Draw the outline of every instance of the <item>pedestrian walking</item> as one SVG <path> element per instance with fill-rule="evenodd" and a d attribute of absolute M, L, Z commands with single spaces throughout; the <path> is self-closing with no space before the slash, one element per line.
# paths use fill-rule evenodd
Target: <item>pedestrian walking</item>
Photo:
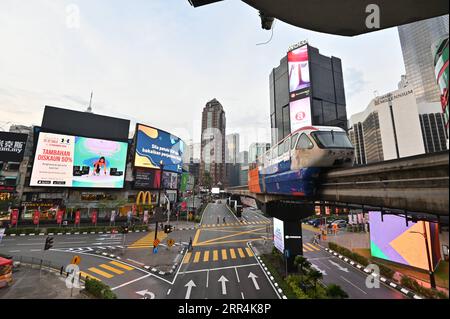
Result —
<path fill-rule="evenodd" d="M 223 220 L 224 225 L 226 222 L 226 217 L 224 215 Z"/>
<path fill-rule="evenodd" d="M 188 246 L 188 251 L 191 251 L 192 249 L 192 237 L 190 237 L 190 240 Z"/>
<path fill-rule="evenodd" d="M 217 224 L 221 223 L 220 222 L 220 220 L 218 216 L 217 218 Z"/>

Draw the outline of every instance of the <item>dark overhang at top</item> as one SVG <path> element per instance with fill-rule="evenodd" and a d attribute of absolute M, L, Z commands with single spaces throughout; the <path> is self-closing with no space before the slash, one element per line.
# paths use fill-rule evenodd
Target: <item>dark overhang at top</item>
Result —
<path fill-rule="evenodd" d="M 271 24 L 266 21 L 272 17 L 298 27 L 320 32 L 346 36 L 352 36 L 371 32 L 447 14 L 449 10 L 448 0 L 329 0 L 241 0 L 249 5 L 260 11 L 263 28 L 270 29 Z M 210 4 L 222 0 L 187 0 L 195 7 Z M 378 14 L 379 28 L 376 24 Z"/>

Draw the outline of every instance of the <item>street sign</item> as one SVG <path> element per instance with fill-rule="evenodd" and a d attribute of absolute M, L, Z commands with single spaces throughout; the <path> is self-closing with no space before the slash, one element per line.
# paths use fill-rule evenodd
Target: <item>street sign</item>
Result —
<path fill-rule="evenodd" d="M 288 239 L 300 239 L 303 237 L 301 236 L 294 236 L 286 235 L 285 238 Z"/>
<path fill-rule="evenodd" d="M 159 239 L 155 239 L 153 242 L 153 247 L 155 247 L 155 248 L 160 244 L 160 240 Z"/>
<path fill-rule="evenodd" d="M 153 253 L 156 254 L 158 253 L 158 249 L 156 246 L 153 250 Z"/>
<path fill-rule="evenodd" d="M 79 265 L 81 261 L 81 258 L 77 255 L 73 256 L 73 257 L 71 261 L 71 264 Z"/>
<path fill-rule="evenodd" d="M 170 247 L 172 247 L 175 243 L 176 242 L 172 239 L 171 238 L 167 239 L 167 245 Z"/>
<path fill-rule="evenodd" d="M 286 258 L 289 258 L 290 256 L 290 251 L 287 249 L 285 249 L 284 254 Z"/>

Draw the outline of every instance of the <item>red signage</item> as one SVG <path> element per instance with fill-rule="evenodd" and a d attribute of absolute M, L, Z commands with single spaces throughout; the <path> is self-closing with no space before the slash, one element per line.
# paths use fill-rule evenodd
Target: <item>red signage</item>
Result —
<path fill-rule="evenodd" d="M 181 204 L 181 208 L 184 212 L 187 208 L 187 204 L 184 200 Z"/>
<path fill-rule="evenodd" d="M 58 210 L 57 215 L 56 213 L 56 218 L 57 224 L 61 224 L 62 223 L 64 211 L 62 210 Z"/>
<path fill-rule="evenodd" d="M 80 212 L 78 209 L 75 213 L 75 225 L 80 224 Z"/>
<path fill-rule="evenodd" d="M 13 209 L 11 213 L 11 224 L 12 226 L 17 225 L 18 220 L 19 210 L 17 209 Z"/>
<path fill-rule="evenodd" d="M 94 210 L 91 216 L 91 219 L 93 224 L 97 224 L 97 212 L 95 211 Z"/>
<path fill-rule="evenodd" d="M 33 221 L 34 225 L 38 225 L 39 224 L 40 216 L 40 212 L 37 210 L 36 209 L 33 215 Z"/>

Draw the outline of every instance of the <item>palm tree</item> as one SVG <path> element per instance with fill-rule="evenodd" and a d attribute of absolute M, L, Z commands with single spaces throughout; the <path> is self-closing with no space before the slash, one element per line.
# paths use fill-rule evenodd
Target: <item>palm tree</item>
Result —
<path fill-rule="evenodd" d="M 303 256 L 299 255 L 297 255 L 294 260 L 294 265 L 298 268 L 299 268 L 301 274 L 303 275 L 305 270 L 309 269 L 311 267 L 311 263 Z"/>
<path fill-rule="evenodd" d="M 321 272 L 315 269 L 311 269 L 309 273 L 308 274 L 309 279 L 314 283 L 314 296 L 316 295 L 317 287 L 317 282 L 323 278 L 323 276 Z"/>
<path fill-rule="evenodd" d="M 335 284 L 330 284 L 326 289 L 326 293 L 329 298 L 336 299 L 344 299 L 349 297 L 348 295 L 340 286 Z"/>

